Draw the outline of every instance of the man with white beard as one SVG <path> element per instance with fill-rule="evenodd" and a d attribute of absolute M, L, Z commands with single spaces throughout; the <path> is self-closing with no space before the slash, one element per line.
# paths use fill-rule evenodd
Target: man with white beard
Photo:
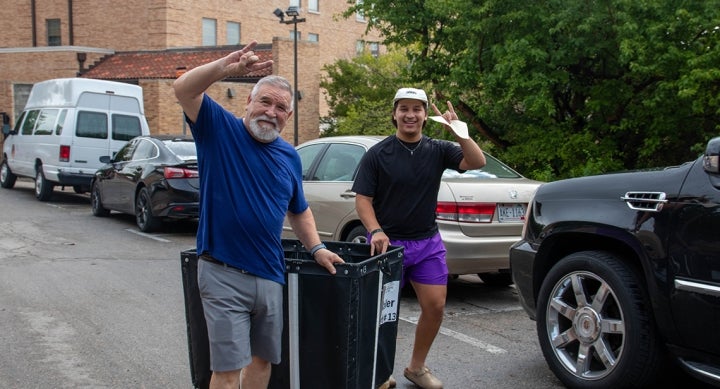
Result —
<path fill-rule="evenodd" d="M 229 77 L 238 77 L 272 66 L 272 61 L 260 62 L 253 50 L 257 43 L 253 41 L 240 50 L 186 72 L 173 83 L 175 93 L 184 111 L 196 144 L 200 183 L 200 215 L 197 235 L 198 283 L 208 329 L 212 375 L 210 388 L 255 388 L 267 388 L 270 379 L 271 363 L 280 363 L 283 317 L 284 252 L 281 240 L 282 225 L 286 214 L 297 237 L 320 265 L 335 275 L 334 263 L 343 263 L 342 259 L 323 245 L 317 232 L 314 218 L 305 198 L 302 186 L 302 168 L 299 156 L 293 146 L 278 136 L 293 113 L 293 91 L 288 81 L 280 76 L 265 76 L 254 86 L 247 101 L 245 118 L 237 118 L 204 93 L 214 83 Z"/>

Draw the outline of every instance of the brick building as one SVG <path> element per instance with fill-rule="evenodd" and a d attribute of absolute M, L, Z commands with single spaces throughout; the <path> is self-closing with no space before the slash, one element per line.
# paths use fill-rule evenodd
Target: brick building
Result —
<path fill-rule="evenodd" d="M 379 53 L 379 37 L 375 34 L 365 34 L 367 25 L 360 14 L 346 19 L 339 16 L 351 3 L 345 0 L 210 0 L 204 1 L 178 0 L 128 0 L 120 3 L 107 0 L 32 0 L 28 1 L 0 0 L 0 6 L 9 17 L 0 32 L 0 111 L 9 117 L 12 124 L 23 108 L 32 84 L 45 79 L 76 76 L 107 79 L 137 84 L 143 87 L 146 113 L 152 133 L 177 133 L 185 130 L 181 110 L 172 92 L 171 84 L 180 72 L 225 55 L 254 39 L 260 43 L 257 50 L 263 59 L 272 58 L 275 62 L 271 73 L 282 75 L 294 83 L 294 28 L 297 27 L 298 67 L 298 88 L 301 98 L 297 111 L 300 143 L 317 137 L 319 132 L 319 116 L 327 111 L 327 106 L 319 86 L 322 66 L 342 58 L 351 58 L 363 49 Z M 242 116 L 248 93 L 260 75 L 241 79 L 226 80 L 213 86 L 208 93 L 238 115 Z M 283 10 L 299 4 L 302 22 L 293 25 L 291 16 L 284 16 L 284 24 L 274 12 L 277 8 Z M 291 120 L 283 133 L 284 138 L 292 142 L 294 124 Z"/>

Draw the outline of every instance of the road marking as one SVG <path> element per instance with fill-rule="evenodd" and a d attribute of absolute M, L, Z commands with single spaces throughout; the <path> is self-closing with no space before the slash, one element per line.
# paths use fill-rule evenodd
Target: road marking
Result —
<path fill-rule="evenodd" d="M 143 232 L 128 228 L 126 231 L 133 233 L 137 235 L 152 239 L 160 242 L 169 243 L 172 241 L 166 239 L 155 236 L 150 234 L 144 233 Z"/>
<path fill-rule="evenodd" d="M 507 353 L 507 350 L 484 342 L 480 340 L 458 332 L 448 329 L 444 327 L 441 327 L 439 332 L 444 335 L 448 336 L 476 347 L 484 350 L 489 353 L 494 354 L 500 354 Z M 417 325 L 417 318 L 405 317 L 400 317 L 400 320 L 402 320 L 412 324 Z"/>

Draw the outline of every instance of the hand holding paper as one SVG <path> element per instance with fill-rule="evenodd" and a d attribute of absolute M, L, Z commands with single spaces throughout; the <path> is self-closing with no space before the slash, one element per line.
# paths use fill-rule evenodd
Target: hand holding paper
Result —
<path fill-rule="evenodd" d="M 468 127 L 466 123 L 459 120 L 452 120 L 450 123 L 441 116 L 432 116 L 429 118 L 442 124 L 450 126 L 455 135 L 463 139 L 469 139 Z"/>
<path fill-rule="evenodd" d="M 441 114 L 440 110 L 432 103 L 432 107 L 435 112 L 438 116 L 430 116 L 429 118 L 435 121 L 450 127 L 455 135 L 463 139 L 469 139 L 468 128 L 466 123 L 459 120 L 457 120 L 457 116 L 451 103 L 447 101 L 448 109 L 445 114 Z"/>

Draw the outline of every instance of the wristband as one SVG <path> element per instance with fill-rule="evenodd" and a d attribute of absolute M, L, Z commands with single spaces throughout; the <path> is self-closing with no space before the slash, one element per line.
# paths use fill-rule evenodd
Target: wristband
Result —
<path fill-rule="evenodd" d="M 382 232 L 384 232 L 382 228 L 377 228 L 379 229 L 372 230 L 370 233 L 371 237 L 372 236 L 377 233 Z"/>
<path fill-rule="evenodd" d="M 326 249 L 326 245 L 322 243 L 319 244 L 314 246 L 310 249 L 310 253 L 313 258 L 315 254 L 315 253 L 320 250 L 322 249 Z"/>

